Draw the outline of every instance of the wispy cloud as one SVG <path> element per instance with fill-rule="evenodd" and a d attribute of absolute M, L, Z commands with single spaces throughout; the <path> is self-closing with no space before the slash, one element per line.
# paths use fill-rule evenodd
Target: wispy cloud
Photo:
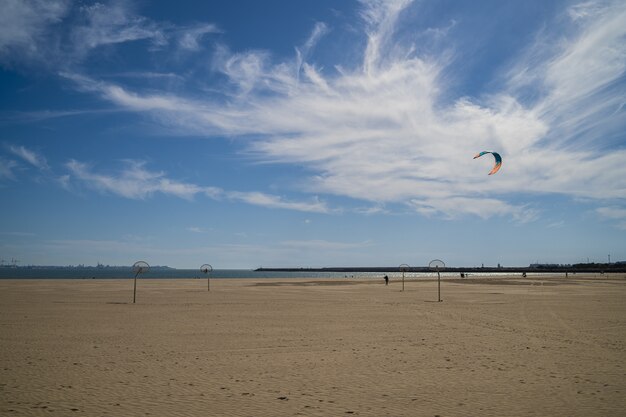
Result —
<path fill-rule="evenodd" d="M 83 109 L 79 110 L 69 110 L 53 111 L 49 110 L 31 111 L 14 111 L 0 112 L 0 124 L 11 123 L 11 124 L 18 123 L 29 123 L 58 118 L 81 116 L 87 114 L 101 114 L 118 112 L 120 109 Z"/>
<path fill-rule="evenodd" d="M 205 34 L 220 32 L 216 25 L 209 23 L 202 23 L 191 27 L 183 28 L 166 23 L 157 22 L 137 14 L 133 0 L 121 0 L 97 2 L 89 4 L 74 3 L 68 0 L 5 0 L 3 4 L 3 12 L 0 16 L 0 63 L 11 64 L 27 64 L 44 65 L 49 68 L 62 68 L 67 70 L 86 60 L 93 51 L 103 47 L 120 45 L 131 42 L 144 41 L 149 42 L 150 49 L 155 51 L 167 48 L 173 48 L 194 51 L 200 50 L 200 40 Z"/>
<path fill-rule="evenodd" d="M 616 225 L 619 229 L 626 230 L 626 208 L 614 206 L 610 206 L 608 207 L 601 207 L 596 209 L 596 212 L 606 219 L 617 221 Z"/>
<path fill-rule="evenodd" d="M 367 34 L 368 40 L 364 58 L 363 67 L 365 74 L 374 76 L 382 63 L 387 64 L 394 61 L 398 57 L 392 56 L 398 52 L 398 45 L 392 44 L 392 37 L 396 28 L 396 22 L 400 14 L 413 0 L 361 0 L 364 6 L 361 14 L 367 25 Z"/>
<path fill-rule="evenodd" d="M 15 175 L 13 171 L 16 168 L 17 164 L 16 162 L 12 160 L 6 159 L 0 156 L 0 179 L 6 179 L 13 180 L 15 179 Z"/>
<path fill-rule="evenodd" d="M 28 149 L 23 146 L 16 146 L 10 145 L 9 149 L 13 154 L 19 157 L 26 162 L 31 165 L 40 170 L 49 170 L 49 167 L 45 157 L 42 155 L 32 150 Z"/>
<path fill-rule="evenodd" d="M 549 228 L 562 228 L 565 224 L 566 223 L 562 220 L 560 221 L 552 222 L 545 227 Z"/>
<path fill-rule="evenodd" d="M 259 192 L 228 192 L 226 195 L 231 199 L 245 202 L 249 204 L 257 205 L 272 208 L 277 208 L 308 212 L 328 213 L 330 210 L 326 204 L 317 198 L 314 198 L 309 201 L 296 201 L 286 200 L 280 196 L 270 195 Z"/>
<path fill-rule="evenodd" d="M 567 28 L 571 35 L 564 39 L 560 32 L 542 34 L 528 47 L 523 57 L 507 75 L 513 92 L 522 93 L 524 89 L 534 89 L 543 92 L 532 108 L 550 127 L 550 138 L 557 144 L 579 142 L 588 144 L 601 136 L 610 144 L 611 136 L 615 136 L 616 126 L 625 124 L 626 116 L 622 110 L 625 91 L 623 83 L 616 83 L 623 75 L 626 68 L 626 54 L 624 44 L 625 34 L 626 8 L 622 2 L 594 2 L 577 4 L 568 9 L 571 20 L 558 26 L 563 29 Z"/>
<path fill-rule="evenodd" d="M 300 73 L 303 69 L 303 68 L 313 49 L 319 41 L 329 30 L 326 24 L 322 22 L 317 22 L 315 25 L 313 30 L 306 42 L 300 47 L 296 47 L 296 59 L 297 77 L 299 80 Z M 311 70 L 305 67 L 305 71 L 309 71 Z"/>
<path fill-rule="evenodd" d="M 2 12 L 0 16 L 0 62 L 12 64 L 28 59 L 37 58 L 42 54 L 46 54 L 46 46 L 50 45 L 51 27 L 59 22 L 67 14 L 70 4 L 69 0 L 34 0 L 30 1 L 16 0 L 5 0 L 2 5 Z"/>
<path fill-rule="evenodd" d="M 82 183 L 93 189 L 131 199 L 146 199 L 156 194 L 169 195 L 189 200 L 201 195 L 218 200 L 240 201 L 249 204 L 269 208 L 284 209 L 308 212 L 329 212 L 330 210 L 325 203 L 316 198 L 306 201 L 287 200 L 279 196 L 258 192 L 226 191 L 220 188 L 211 186 L 202 186 L 191 183 L 183 182 L 168 178 L 165 172 L 147 170 L 145 161 L 136 161 L 130 160 L 124 161 L 124 168 L 118 172 L 108 174 L 95 172 L 93 168 L 87 164 L 72 159 L 66 164 L 66 168 L 71 172 L 71 176 Z"/>
<path fill-rule="evenodd" d="M 203 36 L 210 33 L 219 33 L 220 31 L 218 27 L 214 24 L 202 24 L 194 27 L 181 29 L 180 31 L 178 43 L 179 43 L 180 47 L 186 50 L 196 51 L 201 49 L 200 42 Z"/>
<path fill-rule="evenodd" d="M 25 232 L 12 231 L 8 232 L 0 232 L 0 235 L 14 236 L 19 237 L 31 237 L 36 236 L 36 234 L 31 232 Z"/>
<path fill-rule="evenodd" d="M 281 242 L 281 245 L 286 247 L 313 250 L 344 250 L 368 247 L 372 245 L 372 241 L 354 242 L 342 242 L 322 240 L 289 240 Z"/>
<path fill-rule="evenodd" d="M 417 211 L 427 216 L 443 214 L 451 219 L 456 218 L 464 214 L 469 213 L 481 218 L 486 219 L 495 216 L 511 216 L 516 220 L 523 223 L 534 220 L 537 216 L 537 211 L 530 208 L 515 206 L 496 199 L 484 198 L 456 197 L 447 197 L 442 199 L 428 198 L 421 200 L 412 200 L 410 203 Z"/>
<path fill-rule="evenodd" d="M 133 199 L 144 199 L 156 193 L 160 193 L 186 199 L 191 199 L 199 193 L 205 193 L 209 195 L 217 195 L 221 193 L 219 189 L 208 187 L 203 188 L 195 185 L 174 181 L 166 177 L 163 172 L 154 172 L 144 169 L 145 162 L 139 161 L 126 161 L 125 167 L 118 175 L 95 173 L 87 164 L 72 160 L 65 165 L 73 175 L 82 182 L 100 191 L 106 192 Z"/>
<path fill-rule="evenodd" d="M 360 259 L 363 248 L 371 246 L 372 242 L 350 242 L 315 240 L 265 242 L 257 244 L 251 243 L 226 243 L 202 246 L 194 245 L 186 247 L 179 245 L 169 247 L 160 245 L 154 239 L 138 237 L 133 238 L 123 237 L 116 239 L 105 240 L 83 239 L 49 240 L 40 245 L 29 244 L 29 249 L 41 252 L 42 256 L 59 255 L 64 258 L 68 252 L 74 257 L 68 263 L 77 262 L 76 260 L 95 263 L 107 259 L 106 263 L 128 265 L 138 259 L 142 258 L 149 262 L 178 267 L 195 268 L 205 261 L 207 254 L 211 254 L 212 259 L 219 260 L 219 266 L 212 262 L 213 268 L 252 268 L 271 265 L 291 266 L 316 265 L 320 255 L 326 256 L 333 262 L 341 264 L 341 261 Z"/>
<path fill-rule="evenodd" d="M 82 23 L 74 27 L 71 35 L 72 43 L 76 52 L 82 54 L 103 45 L 110 45 L 146 39 L 157 45 L 162 45 L 168 43 L 160 26 L 144 18 L 133 14 L 130 10 L 129 2 L 119 1 L 106 4 L 102 3 L 97 3 L 80 7 L 79 11 Z"/>

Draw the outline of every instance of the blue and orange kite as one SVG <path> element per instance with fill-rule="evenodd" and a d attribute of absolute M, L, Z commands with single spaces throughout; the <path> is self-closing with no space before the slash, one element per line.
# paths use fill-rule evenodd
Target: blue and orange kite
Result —
<path fill-rule="evenodd" d="M 495 160 L 495 164 L 491 171 L 490 171 L 488 175 L 490 175 L 494 174 L 501 168 L 502 164 L 502 159 L 500 155 L 498 153 L 494 152 L 487 151 L 483 151 L 479 153 L 472 159 L 480 158 L 483 155 L 487 154 L 491 154 L 494 156 Z"/>

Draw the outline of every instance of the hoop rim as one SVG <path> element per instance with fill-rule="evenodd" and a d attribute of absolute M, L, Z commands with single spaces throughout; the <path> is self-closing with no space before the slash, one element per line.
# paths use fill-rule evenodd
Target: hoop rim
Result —
<path fill-rule="evenodd" d="M 134 273 L 140 274 L 149 271 L 150 267 L 150 266 L 147 262 L 143 261 L 138 261 L 133 264 L 132 269 Z"/>
<path fill-rule="evenodd" d="M 433 259 L 435 260 L 430 261 L 428 267 L 431 269 L 440 269 L 445 268 L 445 264 L 442 260 L 438 259 Z"/>

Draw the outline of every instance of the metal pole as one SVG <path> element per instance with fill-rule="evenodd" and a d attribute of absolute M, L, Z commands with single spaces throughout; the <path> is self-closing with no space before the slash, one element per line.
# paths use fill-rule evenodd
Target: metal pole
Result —
<path fill-rule="evenodd" d="M 442 301 L 440 295 L 440 273 L 438 268 L 437 266 L 438 282 L 438 302 L 440 302 Z"/>
<path fill-rule="evenodd" d="M 134 288 L 133 299 L 133 303 L 137 302 L 136 301 L 136 287 L 137 277 L 139 273 L 140 272 L 137 272 L 134 278 Z"/>

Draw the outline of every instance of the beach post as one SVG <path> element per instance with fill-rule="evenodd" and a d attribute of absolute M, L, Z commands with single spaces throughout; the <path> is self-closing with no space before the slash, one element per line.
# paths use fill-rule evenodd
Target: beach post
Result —
<path fill-rule="evenodd" d="M 200 268 L 201 272 L 202 272 L 207 275 L 207 291 L 210 291 L 210 271 L 211 273 L 213 269 L 211 265 L 209 264 L 203 264 Z"/>
<path fill-rule="evenodd" d="M 407 264 L 401 264 L 399 267 L 399 269 L 402 273 L 402 291 L 404 291 L 405 287 L 405 272 L 409 270 L 410 268 L 411 267 Z"/>
<path fill-rule="evenodd" d="M 445 263 L 438 259 L 434 259 L 436 260 L 432 260 L 429 264 L 429 268 L 431 269 L 435 269 L 437 273 L 438 277 L 438 302 L 441 302 L 440 279 L 440 269 L 446 268 L 445 267 Z"/>
<path fill-rule="evenodd" d="M 141 274 L 149 271 L 150 267 L 148 263 L 144 261 L 138 261 L 133 264 L 133 265 L 132 269 L 135 274 L 134 277 L 134 284 L 133 303 L 137 302 L 136 301 L 136 289 L 137 277 Z"/>

